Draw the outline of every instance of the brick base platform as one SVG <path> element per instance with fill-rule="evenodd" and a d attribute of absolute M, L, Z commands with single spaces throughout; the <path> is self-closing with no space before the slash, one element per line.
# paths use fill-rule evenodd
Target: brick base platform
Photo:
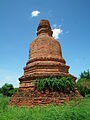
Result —
<path fill-rule="evenodd" d="M 47 90 L 40 92 L 38 90 L 34 90 L 34 84 L 31 84 L 31 86 L 29 85 L 30 86 L 26 88 L 24 87 L 25 88 L 22 87 L 17 90 L 16 94 L 13 95 L 10 100 L 10 103 L 13 107 L 13 105 L 22 106 L 29 106 L 31 107 L 39 105 L 50 104 L 61 104 L 66 103 L 70 100 L 76 97 L 80 96 L 76 88 L 75 92 L 70 91 L 64 92 L 66 93 L 62 92 L 55 92 L 57 91 L 53 92 L 49 92 L 49 90 Z"/>

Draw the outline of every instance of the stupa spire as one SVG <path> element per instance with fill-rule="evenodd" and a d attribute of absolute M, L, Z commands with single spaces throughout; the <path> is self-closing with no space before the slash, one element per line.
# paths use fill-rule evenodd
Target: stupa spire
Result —
<path fill-rule="evenodd" d="M 43 20 L 45 19 L 41 20 L 37 29 L 37 35 L 40 35 L 41 33 L 45 33 L 49 35 L 49 36 L 53 36 L 52 35 L 53 32 L 52 32 L 50 24 L 48 20 Z"/>

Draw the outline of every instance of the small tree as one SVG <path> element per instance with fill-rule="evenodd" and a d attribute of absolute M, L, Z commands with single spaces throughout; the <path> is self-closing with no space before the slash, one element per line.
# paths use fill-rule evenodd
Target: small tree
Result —
<path fill-rule="evenodd" d="M 81 72 L 80 77 L 81 78 L 77 81 L 77 85 L 78 91 L 79 91 L 81 95 L 85 97 L 86 94 L 90 94 L 90 73 L 88 69 L 87 71 Z"/>
<path fill-rule="evenodd" d="M 80 77 L 81 78 L 85 78 L 90 80 L 90 71 L 88 69 L 87 71 L 81 72 Z"/>
<path fill-rule="evenodd" d="M 2 86 L 1 91 L 3 95 L 7 96 L 11 96 L 16 92 L 16 88 L 15 90 L 12 84 L 7 84 L 6 82 L 6 84 Z"/>

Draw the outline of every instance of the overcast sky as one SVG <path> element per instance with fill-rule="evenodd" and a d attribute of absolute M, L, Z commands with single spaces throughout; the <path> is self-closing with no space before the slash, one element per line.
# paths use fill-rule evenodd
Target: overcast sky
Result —
<path fill-rule="evenodd" d="M 70 66 L 70 73 L 76 76 L 77 77 L 79 77 L 79 74 L 85 70 L 90 69 L 90 0 L 0 0 L 0 88 L 3 84 L 8 83 L 12 83 L 15 87 L 19 86 L 19 83 L 18 78 L 22 76 L 24 71 L 23 72 L 23 67 L 25 66 L 29 56 L 29 48 L 30 44 L 32 41 L 36 36 L 37 27 L 41 19 L 48 19 L 50 22 L 53 32 L 53 37 L 57 39 L 60 42 L 64 59 L 66 60 L 66 64 Z"/>

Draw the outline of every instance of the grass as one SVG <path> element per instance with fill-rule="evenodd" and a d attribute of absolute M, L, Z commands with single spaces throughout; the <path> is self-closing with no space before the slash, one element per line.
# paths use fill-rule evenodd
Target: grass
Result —
<path fill-rule="evenodd" d="M 20 107 L 15 107 L 17 106 L 12 107 L 8 106 L 10 97 L 7 97 L 0 95 L 0 120 L 90 120 L 90 95 L 86 96 L 85 99 L 81 100 L 80 99 L 78 100 L 70 101 L 68 105 L 62 105 L 56 106 L 56 105 L 40 106 L 32 108 Z"/>

